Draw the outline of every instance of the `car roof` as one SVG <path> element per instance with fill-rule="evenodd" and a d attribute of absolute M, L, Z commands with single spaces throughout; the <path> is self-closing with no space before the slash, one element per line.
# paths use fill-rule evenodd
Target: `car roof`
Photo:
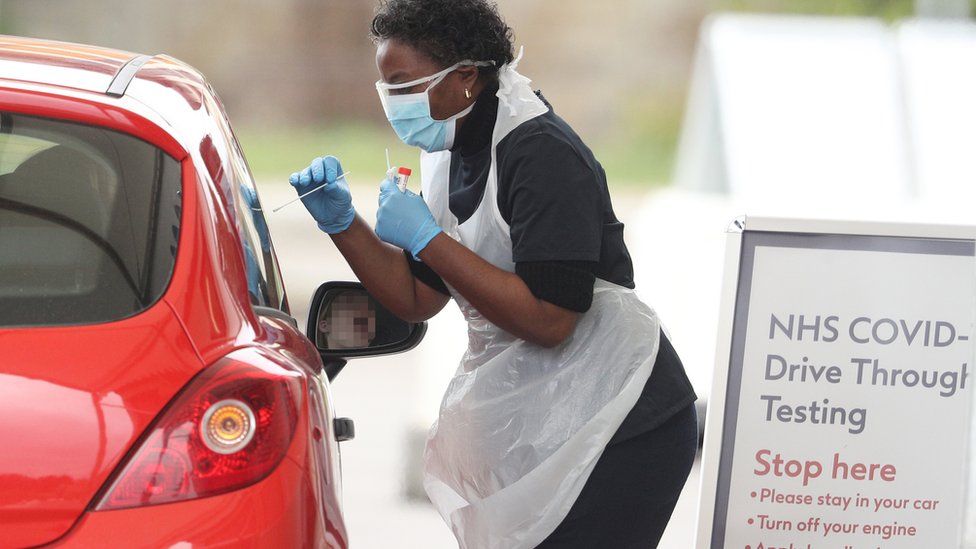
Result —
<path fill-rule="evenodd" d="M 65 87 L 94 92 L 103 92 L 107 90 L 114 77 L 125 64 L 137 54 L 120 50 L 30 38 L 0 35 L 0 73 L 6 79 Z"/>
<path fill-rule="evenodd" d="M 140 114 L 147 108 L 153 112 L 161 127 L 189 151 L 198 145 L 204 136 L 214 133 L 215 119 L 223 108 L 212 89 L 200 72 L 188 65 L 167 55 L 147 55 L 121 50 L 59 41 L 4 35 L 0 35 L 0 85 L 41 89 L 46 92 L 109 103 Z"/>

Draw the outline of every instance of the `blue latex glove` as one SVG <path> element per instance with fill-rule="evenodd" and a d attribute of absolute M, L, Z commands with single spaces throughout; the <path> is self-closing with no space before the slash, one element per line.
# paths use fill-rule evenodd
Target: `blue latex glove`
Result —
<path fill-rule="evenodd" d="M 409 190 L 401 192 L 394 181 L 388 178 L 381 183 L 375 231 L 381 240 L 409 251 L 415 259 L 420 260 L 417 256 L 442 230 L 437 224 L 423 198 Z"/>
<path fill-rule="evenodd" d="M 327 182 L 329 183 L 322 189 L 302 198 L 302 202 L 315 220 L 321 230 L 329 234 L 335 234 L 346 230 L 351 224 L 356 214 L 352 204 L 352 198 L 347 182 L 343 179 L 337 179 L 343 172 L 339 161 L 333 156 L 315 158 L 302 172 L 291 174 L 289 181 L 295 188 L 298 194 L 301 195 Z"/>

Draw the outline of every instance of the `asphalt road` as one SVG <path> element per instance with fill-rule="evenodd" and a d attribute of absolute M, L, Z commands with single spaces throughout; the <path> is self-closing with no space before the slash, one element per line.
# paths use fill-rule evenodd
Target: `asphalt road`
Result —
<path fill-rule="evenodd" d="M 423 434 L 436 415 L 441 394 L 450 379 L 465 346 L 463 321 L 452 303 L 431 322 L 427 337 L 417 349 L 405 354 L 351 361 L 331 386 L 337 415 L 355 420 L 356 439 L 342 444 L 343 490 L 344 513 L 353 549 L 384 549 L 393 547 L 433 549 L 457 547 L 452 534 L 433 508 L 418 496 Z M 299 202 L 275 214 L 270 211 L 295 196 L 287 182 L 265 181 L 259 183 L 259 191 L 274 241 L 294 315 L 303 327 L 312 295 L 320 282 L 356 279 L 327 236 L 320 232 Z M 688 549 L 693 542 L 699 472 L 696 465 L 660 547 L 670 549 Z M 378 184 L 353 178 L 352 190 L 357 211 L 372 224 L 375 218 Z M 646 193 L 620 190 L 612 193 L 616 212 L 624 224 L 633 224 Z"/>

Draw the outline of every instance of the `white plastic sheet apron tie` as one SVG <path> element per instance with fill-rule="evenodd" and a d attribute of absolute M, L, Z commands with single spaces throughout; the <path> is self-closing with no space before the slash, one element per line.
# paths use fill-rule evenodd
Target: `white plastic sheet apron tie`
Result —
<path fill-rule="evenodd" d="M 597 278 L 591 309 L 580 316 L 575 332 L 560 346 L 549 349 L 518 339 L 484 319 L 455 289 L 448 287 L 468 322 L 469 346 L 442 400 L 439 418 L 430 429 L 425 450 L 424 486 L 433 504 L 453 530 L 462 549 L 500 548 L 513 549 L 533 547 L 545 539 L 567 514 L 606 445 L 637 400 L 651 372 L 659 345 L 659 321 L 655 312 L 628 289 Z M 499 111 L 492 138 L 492 160 L 483 200 L 471 218 L 459 225 L 448 204 L 449 151 L 421 155 L 423 195 L 436 219 L 445 232 L 497 267 L 514 273 L 509 228 L 497 208 L 496 145 L 517 126 L 547 112 L 547 107 L 531 90 L 528 79 L 516 72 L 518 60 L 500 68 Z"/>

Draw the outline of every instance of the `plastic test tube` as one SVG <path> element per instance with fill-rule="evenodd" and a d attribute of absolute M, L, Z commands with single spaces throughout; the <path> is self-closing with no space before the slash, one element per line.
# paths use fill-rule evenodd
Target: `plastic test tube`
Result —
<path fill-rule="evenodd" d="M 395 179 L 397 186 L 401 192 L 405 192 L 408 182 L 409 178 L 412 173 L 412 169 L 404 167 L 399 167 L 396 172 Z"/>

